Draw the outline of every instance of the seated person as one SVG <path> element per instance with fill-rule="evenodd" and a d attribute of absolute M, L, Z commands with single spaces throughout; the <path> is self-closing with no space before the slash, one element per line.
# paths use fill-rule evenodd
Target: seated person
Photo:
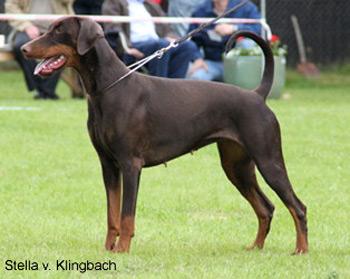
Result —
<path fill-rule="evenodd" d="M 232 33 L 238 30 L 246 30 L 261 34 L 261 28 L 259 24 L 237 24 L 239 25 L 221 23 L 217 23 L 194 35 L 192 39 L 203 51 L 202 57 L 198 57 L 189 70 L 187 78 L 199 80 L 209 80 L 222 81 L 223 77 L 223 55 L 227 41 Z M 210 17 L 214 18 L 237 5 L 242 1 L 239 0 L 205 0 L 203 4 L 193 13 L 192 17 Z M 261 17 L 256 5 L 249 1 L 249 2 L 237 10 L 225 17 L 228 18 L 243 18 L 260 19 Z M 249 48 L 254 47 L 254 42 L 249 39 L 242 39 L 236 45 L 236 47 Z M 189 32 L 195 29 L 200 25 L 197 24 L 190 24 Z"/>
<path fill-rule="evenodd" d="M 59 77 L 59 74 L 55 74 L 47 78 L 43 79 L 33 74 L 35 68 L 37 63 L 34 59 L 25 59 L 20 49 L 21 46 L 31 40 L 36 38 L 49 29 L 50 22 L 42 21 L 15 21 L 10 21 L 11 26 L 16 30 L 16 32 L 13 43 L 15 57 L 23 71 L 25 78 L 28 90 L 37 92 L 34 96 L 35 99 L 59 99 L 55 92 Z M 5 4 L 6 13 L 31 14 L 73 14 L 72 3 L 73 5 L 73 0 L 41 1 L 42 0 L 8 0 Z"/>
<path fill-rule="evenodd" d="M 105 29 L 106 37 L 112 47 L 120 57 L 121 56 L 120 47 L 122 44 L 124 53 L 123 59 L 126 64 L 130 64 L 136 60 L 152 54 L 157 50 L 167 46 L 175 38 L 170 35 L 168 26 L 163 24 L 156 25 L 151 21 L 137 21 L 129 23 L 105 23 Z M 176 78 L 185 78 L 190 61 L 194 58 L 194 53 L 198 51 L 196 45 L 191 41 L 187 41 L 172 49 L 165 53 L 161 59 L 152 59 L 146 66 L 150 74 L 161 77 Z M 129 16 L 141 18 L 149 18 L 153 16 L 165 16 L 160 7 L 149 0 L 106 0 L 102 7 L 102 14 L 107 15 L 116 15 Z M 123 45 L 123 36 L 126 42 Z M 121 42 L 117 43 L 118 38 Z"/>
<path fill-rule="evenodd" d="M 168 9 L 168 16 L 171 17 L 191 17 L 192 13 L 206 0 L 169 0 Z M 189 23 L 173 23 L 175 24 L 171 24 L 171 30 L 177 35 L 181 37 L 186 35 L 189 27 Z"/>

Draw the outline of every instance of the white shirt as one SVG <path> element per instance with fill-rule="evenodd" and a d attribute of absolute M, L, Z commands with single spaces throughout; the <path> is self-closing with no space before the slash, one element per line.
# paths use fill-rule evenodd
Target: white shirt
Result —
<path fill-rule="evenodd" d="M 133 43 L 155 39 L 159 39 L 158 35 L 157 35 L 154 22 L 150 21 L 136 21 L 130 23 L 130 30 L 131 42 Z M 136 18 L 149 19 L 153 17 L 150 14 L 146 9 L 142 1 L 136 0 L 128 0 L 129 15 Z"/>

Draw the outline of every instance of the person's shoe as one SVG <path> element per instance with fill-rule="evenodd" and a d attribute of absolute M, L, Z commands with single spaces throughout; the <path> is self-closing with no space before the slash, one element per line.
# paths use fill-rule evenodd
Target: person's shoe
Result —
<path fill-rule="evenodd" d="M 47 95 L 46 99 L 47 97 L 47 99 L 56 100 L 60 99 L 60 97 L 55 93 Z"/>
<path fill-rule="evenodd" d="M 47 98 L 43 92 L 37 91 L 33 98 L 35 99 L 33 100 L 42 100 Z"/>

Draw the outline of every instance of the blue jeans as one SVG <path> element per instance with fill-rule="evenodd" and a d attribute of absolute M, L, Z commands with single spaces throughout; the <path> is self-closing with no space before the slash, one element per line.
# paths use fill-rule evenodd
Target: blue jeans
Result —
<path fill-rule="evenodd" d="M 204 60 L 208 67 L 208 69 L 200 69 L 196 71 L 191 75 L 187 77 L 188 79 L 197 80 L 218 81 L 222 81 L 223 79 L 223 75 L 224 71 L 223 62 L 221 61 Z"/>
<path fill-rule="evenodd" d="M 191 75 L 187 76 L 187 79 L 199 80 L 214 81 L 223 81 L 224 70 L 223 61 L 204 60 L 208 67 L 208 70 L 202 69 L 200 69 L 196 71 Z M 253 47 L 256 46 L 255 42 L 249 39 L 243 39 L 236 43 L 236 48 L 241 48 L 248 49 Z"/>
<path fill-rule="evenodd" d="M 161 59 L 156 58 L 149 62 L 146 67 L 151 75 L 162 77 L 175 78 L 184 78 L 186 75 L 190 61 L 194 60 L 193 59 L 193 55 L 197 50 L 196 45 L 191 41 L 187 41 L 182 43 L 175 48 L 170 49 L 169 51 L 165 53 Z M 133 43 L 132 47 L 136 48 L 147 56 L 151 55 L 157 50 L 169 46 L 169 41 L 163 38 L 158 40 L 150 40 L 141 42 Z M 124 60 L 125 64 L 130 64 L 134 62 L 135 58 L 129 55 L 125 55 Z"/>

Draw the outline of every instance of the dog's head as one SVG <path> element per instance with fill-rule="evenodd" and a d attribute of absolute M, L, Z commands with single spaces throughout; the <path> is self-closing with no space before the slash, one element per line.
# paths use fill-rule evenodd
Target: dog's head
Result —
<path fill-rule="evenodd" d="M 93 48 L 96 41 L 100 38 L 104 37 L 103 31 L 99 24 L 92 20 L 87 18 L 73 17 L 65 17 L 67 18 L 59 19 L 50 25 L 48 32 L 22 46 L 21 50 L 27 58 L 36 59 L 43 59 L 36 67 L 34 74 L 44 76 L 48 76 L 64 67 L 64 66 L 77 67 L 79 62 L 79 57 L 84 55 Z"/>

